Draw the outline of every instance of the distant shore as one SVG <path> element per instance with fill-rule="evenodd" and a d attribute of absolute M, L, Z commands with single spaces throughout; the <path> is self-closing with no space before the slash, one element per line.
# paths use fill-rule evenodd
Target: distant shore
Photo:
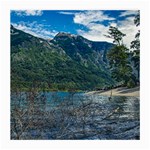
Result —
<path fill-rule="evenodd" d="M 139 87 L 131 88 L 123 87 L 117 88 L 110 90 L 95 91 L 87 92 L 87 94 L 98 94 L 106 96 L 132 96 L 139 97 L 140 95 L 140 87 L 138 86 Z"/>

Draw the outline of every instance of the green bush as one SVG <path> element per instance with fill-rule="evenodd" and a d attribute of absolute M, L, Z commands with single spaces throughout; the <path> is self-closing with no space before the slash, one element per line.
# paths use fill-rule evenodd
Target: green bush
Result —
<path fill-rule="evenodd" d="M 136 84 L 134 80 L 132 79 L 130 79 L 127 83 L 127 87 L 130 88 L 132 88 L 136 86 Z"/>

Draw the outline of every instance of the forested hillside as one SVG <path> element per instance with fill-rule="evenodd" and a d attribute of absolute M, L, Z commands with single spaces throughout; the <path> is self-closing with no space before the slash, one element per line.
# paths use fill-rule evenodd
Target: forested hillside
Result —
<path fill-rule="evenodd" d="M 11 86 L 12 90 L 20 89 L 25 90 L 34 87 L 41 89 L 42 88 L 49 90 L 91 90 L 96 88 L 100 88 L 105 86 L 109 86 L 115 82 L 111 77 L 110 72 L 108 69 L 106 55 L 107 51 L 115 45 L 105 42 L 93 42 L 86 39 L 81 36 L 73 35 L 66 33 L 59 33 L 51 40 L 46 40 L 33 36 L 15 28 L 11 25 Z"/>

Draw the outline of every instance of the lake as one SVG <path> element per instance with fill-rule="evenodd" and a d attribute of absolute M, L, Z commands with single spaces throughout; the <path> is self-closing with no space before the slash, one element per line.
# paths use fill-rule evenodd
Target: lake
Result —
<path fill-rule="evenodd" d="M 22 92 L 18 93 L 11 93 L 11 139 L 43 139 L 47 140 L 64 139 L 62 140 L 69 139 L 76 140 L 80 139 L 87 140 L 85 139 L 94 140 L 136 140 L 140 139 L 140 111 L 139 97 L 133 97 L 115 96 L 110 99 L 106 96 L 102 96 L 97 94 L 90 95 L 82 92 L 29 92 Z"/>

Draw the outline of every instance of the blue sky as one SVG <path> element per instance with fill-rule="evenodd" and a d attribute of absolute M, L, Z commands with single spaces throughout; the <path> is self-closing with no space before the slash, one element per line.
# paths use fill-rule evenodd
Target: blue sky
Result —
<path fill-rule="evenodd" d="M 18 29 L 22 30 L 35 36 L 40 37 L 47 39 L 53 38 L 58 32 L 66 32 L 80 35 L 90 40 L 95 41 L 106 41 L 111 42 L 113 41 L 105 36 L 107 33 L 110 25 L 118 27 L 122 32 L 126 34 L 126 36 L 124 39 L 124 43 L 128 46 L 129 46 L 131 41 L 133 40 L 135 35 L 139 29 L 134 24 L 134 19 L 135 15 L 137 12 L 137 10 L 80 10 L 73 11 L 63 10 L 16 10 L 18 11 L 13 10 L 12 12 L 11 10 L 11 24 Z"/>

